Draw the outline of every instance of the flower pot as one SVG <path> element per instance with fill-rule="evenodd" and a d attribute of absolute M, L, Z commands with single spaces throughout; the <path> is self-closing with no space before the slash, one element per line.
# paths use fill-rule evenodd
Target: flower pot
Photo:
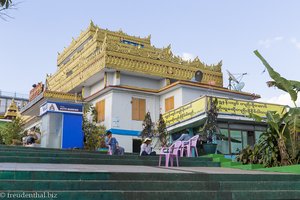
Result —
<path fill-rule="evenodd" d="M 207 143 L 209 144 L 205 143 L 207 144 L 203 144 L 203 147 L 206 154 L 214 154 L 215 153 L 217 148 L 217 144 Z"/>

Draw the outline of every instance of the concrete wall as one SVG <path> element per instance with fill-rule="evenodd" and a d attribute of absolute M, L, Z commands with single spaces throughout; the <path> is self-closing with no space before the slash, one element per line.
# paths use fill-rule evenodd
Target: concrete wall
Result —
<path fill-rule="evenodd" d="M 110 129 L 112 124 L 112 93 L 108 93 L 106 94 L 105 94 L 95 99 L 90 102 L 93 106 L 96 106 L 96 103 L 104 99 L 105 99 L 105 118 L 104 122 L 101 122 L 100 124 L 105 126 L 107 128 L 105 129 Z"/>
<path fill-rule="evenodd" d="M 174 96 L 174 109 L 178 108 L 178 107 L 182 106 L 182 88 L 178 88 L 176 89 L 171 91 L 160 96 L 160 108 L 162 113 L 166 112 L 165 111 L 165 99 L 169 98 L 170 97 Z"/>
<path fill-rule="evenodd" d="M 127 130 L 140 131 L 142 130 L 142 121 L 132 120 L 132 107 L 131 100 L 132 102 L 132 97 L 146 99 L 146 113 L 148 110 L 151 114 L 151 118 L 153 122 L 157 122 L 159 115 L 159 98 L 158 96 L 128 91 L 112 90 L 112 91 L 99 97 L 94 100 L 90 102 L 94 105 L 101 100 L 105 99 L 105 121 L 100 123 L 105 126 L 107 130 L 112 128 L 117 129 Z M 132 152 L 132 142 L 133 138 L 138 138 L 135 136 L 130 136 L 124 135 L 114 134 L 114 136 L 119 142 L 120 146 L 124 147 L 126 152 Z"/>
<path fill-rule="evenodd" d="M 161 82 L 160 80 L 147 78 L 148 77 L 143 77 L 133 76 L 125 74 L 121 74 L 120 83 L 122 85 L 134 86 L 136 87 L 152 89 L 158 89 L 160 88 L 162 83 Z"/>
<path fill-rule="evenodd" d="M 140 121 L 132 120 L 132 107 L 131 100 L 132 102 L 132 97 L 146 99 L 146 112 L 150 111 L 152 121 L 157 121 L 159 116 L 159 99 L 157 96 L 144 94 L 140 93 L 131 92 L 119 91 L 114 90 L 113 93 L 112 104 L 113 102 L 112 112 L 112 116 L 114 121 L 119 121 L 118 123 L 114 123 L 112 127 L 112 128 L 141 131 L 142 129 L 142 121 Z"/>
<path fill-rule="evenodd" d="M 94 94 L 99 91 L 103 89 L 104 87 L 104 79 L 100 80 L 98 80 L 100 81 L 94 84 L 89 87 L 86 87 L 85 90 L 85 95 L 83 96 L 87 97 L 93 94 Z"/>
<path fill-rule="evenodd" d="M 252 97 L 247 97 L 232 93 L 225 93 L 220 91 L 212 90 L 208 90 L 201 88 L 192 88 L 183 86 L 182 89 L 182 105 L 186 104 L 194 100 L 199 97 L 207 95 L 208 96 L 212 96 L 228 98 L 233 98 L 237 99 L 248 100 L 252 99 Z"/>

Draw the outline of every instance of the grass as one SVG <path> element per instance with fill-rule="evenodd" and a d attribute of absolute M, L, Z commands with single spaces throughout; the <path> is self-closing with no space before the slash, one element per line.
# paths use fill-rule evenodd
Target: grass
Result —
<path fill-rule="evenodd" d="M 263 168 L 257 170 L 260 170 L 261 171 L 276 172 L 289 173 L 300 174 L 300 164 L 296 165 L 284 166 L 279 167 Z"/>

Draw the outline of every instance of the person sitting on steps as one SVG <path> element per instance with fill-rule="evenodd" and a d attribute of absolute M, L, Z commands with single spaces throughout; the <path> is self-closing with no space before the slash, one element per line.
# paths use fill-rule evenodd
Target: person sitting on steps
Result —
<path fill-rule="evenodd" d="M 141 146 L 140 155 L 141 156 L 152 156 L 156 155 L 156 152 L 154 151 L 152 151 L 151 142 L 153 141 L 149 138 L 145 138 Z"/>
<path fill-rule="evenodd" d="M 105 143 L 107 147 L 110 146 L 111 148 L 112 154 L 115 155 L 124 155 L 124 148 L 119 146 L 118 141 L 117 142 L 116 138 L 112 137 L 112 133 L 111 131 L 107 131 L 106 134 Z"/>

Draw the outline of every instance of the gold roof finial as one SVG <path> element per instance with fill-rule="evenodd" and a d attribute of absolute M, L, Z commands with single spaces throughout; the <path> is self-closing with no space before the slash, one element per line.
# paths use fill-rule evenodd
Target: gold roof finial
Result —
<path fill-rule="evenodd" d="M 92 20 L 90 20 L 90 26 L 94 27 L 95 26 Z"/>

